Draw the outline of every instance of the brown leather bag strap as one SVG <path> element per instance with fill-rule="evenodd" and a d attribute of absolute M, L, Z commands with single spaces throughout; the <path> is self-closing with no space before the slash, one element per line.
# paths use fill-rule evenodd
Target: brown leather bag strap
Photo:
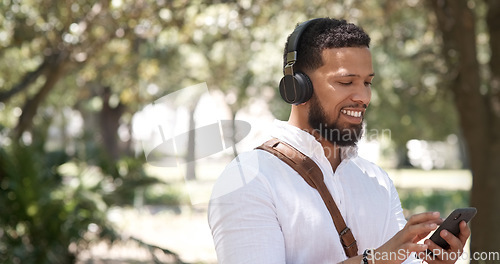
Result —
<path fill-rule="evenodd" d="M 340 238 L 343 247 L 346 254 L 349 258 L 356 256 L 358 250 L 356 241 L 351 231 L 347 226 L 333 198 L 324 183 L 322 171 L 314 161 L 299 151 L 288 144 L 277 139 L 274 138 L 255 148 L 267 151 L 274 155 L 287 164 L 301 175 L 307 183 L 318 191 L 324 202 L 331 216 Z"/>

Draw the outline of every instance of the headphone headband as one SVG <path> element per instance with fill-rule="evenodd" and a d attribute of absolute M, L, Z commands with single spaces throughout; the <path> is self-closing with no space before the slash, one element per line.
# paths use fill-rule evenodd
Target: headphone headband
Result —
<path fill-rule="evenodd" d="M 322 18 L 316 18 L 304 22 L 300 24 L 295 29 L 291 35 L 287 46 L 287 53 L 286 64 L 296 60 L 297 58 L 296 54 L 297 54 L 298 45 L 302 34 L 313 21 L 321 19 Z"/>

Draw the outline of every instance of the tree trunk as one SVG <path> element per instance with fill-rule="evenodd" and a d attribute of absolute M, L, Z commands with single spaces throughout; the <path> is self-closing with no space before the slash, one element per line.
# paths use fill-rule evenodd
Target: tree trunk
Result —
<path fill-rule="evenodd" d="M 125 109 L 124 105 L 120 103 L 116 106 L 112 107 L 109 102 L 112 92 L 110 87 L 104 87 L 102 97 L 103 102 L 103 106 L 99 114 L 99 118 L 103 145 L 108 156 L 111 160 L 116 161 L 119 159 L 121 152 L 119 148 L 118 131 L 120 124 L 120 119 L 123 114 Z"/>
<path fill-rule="evenodd" d="M 490 96 L 486 97 L 480 91 L 481 81 L 476 49 L 475 17 L 473 12 L 467 5 L 467 0 L 429 0 L 437 17 L 437 24 L 442 34 L 443 48 L 443 55 L 446 59 L 449 73 L 450 88 L 453 93 L 466 145 L 471 170 L 473 177 L 473 184 L 471 192 L 471 205 L 477 208 L 478 212 L 471 224 L 472 231 L 471 246 L 471 252 L 496 252 L 500 243 L 500 211 L 497 210 L 500 206 L 500 179 L 498 175 L 500 171 L 500 132 L 498 111 L 495 111 L 495 104 Z M 489 41 L 497 46 L 490 48 L 497 50 L 498 57 L 498 38 Z M 498 60 L 492 55 L 492 63 L 498 64 Z M 490 91 L 494 92 L 494 85 L 490 82 Z M 493 263 L 492 259 L 482 263 Z M 492 10 L 493 6 L 490 6 L 490 14 Z M 493 1 L 498 7 L 498 2 Z M 489 19 L 488 24 L 494 19 Z M 490 67 L 494 66 L 490 62 Z M 491 78 L 493 83 L 495 78 Z"/>
<path fill-rule="evenodd" d="M 46 60 L 50 61 L 49 66 L 47 66 L 48 70 L 45 74 L 46 78 L 45 82 L 38 92 L 32 98 L 28 99 L 23 107 L 22 112 L 17 125 L 15 131 L 16 138 L 20 138 L 24 132 L 31 129 L 33 124 L 33 119 L 40 105 L 50 92 L 55 86 L 57 82 L 63 75 L 64 69 L 67 64 L 67 53 L 63 51 L 56 55 L 52 55 L 55 57 L 46 58 Z"/>
<path fill-rule="evenodd" d="M 475 181 L 479 186 L 473 188 L 472 197 L 472 204 L 482 211 L 478 216 L 477 222 L 481 227 L 477 235 L 474 236 L 473 244 L 471 248 L 473 251 L 498 252 L 500 243 L 500 211 L 498 210 L 500 207 L 500 159 L 500 19 L 500 2 L 496 0 L 487 0 L 488 11 L 486 20 L 490 39 L 489 40 L 491 55 L 489 63 L 489 67 L 491 78 L 486 82 L 489 86 L 488 100 L 486 105 L 489 107 L 488 120 L 488 147 L 481 153 L 486 162 L 485 166 L 487 170 L 486 174 Z"/>

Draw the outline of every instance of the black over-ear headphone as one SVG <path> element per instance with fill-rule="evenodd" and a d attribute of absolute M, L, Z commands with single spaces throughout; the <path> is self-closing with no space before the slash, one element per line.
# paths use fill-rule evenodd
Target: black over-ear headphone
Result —
<path fill-rule="evenodd" d="M 316 18 L 304 22 L 297 26 L 289 38 L 287 48 L 286 63 L 283 70 L 284 72 L 284 76 L 281 80 L 279 86 L 280 95 L 286 103 L 297 105 L 306 102 L 310 99 L 313 93 L 313 86 L 311 81 L 307 75 L 301 72 L 294 73 L 293 66 L 297 59 L 297 51 L 300 38 L 302 34 L 310 24 L 313 21 L 320 19 L 321 18 Z"/>

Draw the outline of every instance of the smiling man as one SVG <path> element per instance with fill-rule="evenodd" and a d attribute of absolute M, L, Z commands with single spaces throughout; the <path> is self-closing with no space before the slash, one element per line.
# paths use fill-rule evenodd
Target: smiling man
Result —
<path fill-rule="evenodd" d="M 375 75 L 372 64 L 369 36 L 359 27 L 342 20 L 319 18 L 300 24 L 288 38 L 284 55 L 284 76 L 280 83 L 280 93 L 285 101 L 293 105 L 288 122 L 276 121 L 271 133 L 273 138 L 258 149 L 241 154 L 228 165 L 215 185 L 210 203 L 208 217 L 213 236 L 219 263 L 354 263 L 358 264 L 391 263 L 422 263 L 418 257 L 426 258 L 425 250 L 441 249 L 428 239 L 423 243 L 418 243 L 441 223 L 438 212 L 429 212 L 415 215 L 405 220 L 397 192 L 385 171 L 357 155 L 356 143 L 361 137 L 363 120 L 371 98 L 371 82 Z M 452 246 L 442 253 L 461 252 L 470 232 L 468 226 L 462 221 L 459 238 L 444 232 L 440 234 Z M 454 263 L 456 259 L 447 259 L 436 253 L 429 263 Z M 311 161 L 308 166 L 299 168 L 306 159 Z M 282 150 L 276 155 L 275 149 Z M 308 178 L 304 174 L 315 175 Z"/>

